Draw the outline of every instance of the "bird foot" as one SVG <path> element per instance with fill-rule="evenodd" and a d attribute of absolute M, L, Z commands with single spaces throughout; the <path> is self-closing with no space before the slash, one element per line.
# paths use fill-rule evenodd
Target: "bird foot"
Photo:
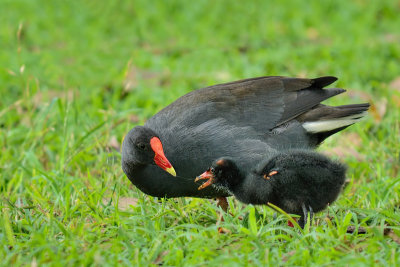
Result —
<path fill-rule="evenodd" d="M 230 234 L 231 232 L 229 229 L 221 227 L 218 227 L 218 233 L 223 234 Z"/>
<path fill-rule="evenodd" d="M 223 227 L 220 227 L 220 226 L 216 229 L 218 229 L 218 233 L 223 234 L 227 234 L 231 233 L 231 231 Z M 219 213 L 218 218 L 216 225 L 218 226 L 221 222 L 224 222 L 225 221 L 223 215 L 223 213 Z"/>

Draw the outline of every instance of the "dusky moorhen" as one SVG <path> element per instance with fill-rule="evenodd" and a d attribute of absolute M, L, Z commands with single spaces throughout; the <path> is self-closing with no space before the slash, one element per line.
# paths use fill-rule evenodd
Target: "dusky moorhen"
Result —
<path fill-rule="evenodd" d="M 249 172 L 242 172 L 231 158 L 221 158 L 213 162 L 211 167 L 205 172 L 196 178 L 196 181 L 203 180 L 207 180 L 199 188 L 199 190 L 207 187 L 211 185 L 217 189 L 221 188 L 226 190 L 232 194 L 240 201 L 247 204 L 265 205 L 269 202 L 277 206 L 288 213 L 300 215 L 299 225 L 303 227 L 309 211 L 311 219 L 313 212 L 318 212 L 324 209 L 329 204 L 335 201 L 343 186 L 345 179 L 346 168 L 343 164 L 331 160 L 322 154 L 311 151 L 301 150 L 292 150 L 294 151 L 279 152 L 269 157 L 265 162 L 261 162 L 259 166 Z"/>
<path fill-rule="evenodd" d="M 200 191 L 196 189 L 200 185 L 193 182 L 193 178 L 207 168 L 212 160 L 224 156 L 230 156 L 242 171 L 246 171 L 254 167 L 254 162 L 259 162 L 271 152 L 295 148 L 316 148 L 324 139 L 358 121 L 368 111 L 369 103 L 331 107 L 319 103 L 346 90 L 336 88 L 322 89 L 338 79 L 330 76 L 312 79 L 272 76 L 247 79 L 208 87 L 193 91 L 179 98 L 149 119 L 144 126 L 136 126 L 125 136 L 122 147 L 122 169 L 133 184 L 146 194 L 159 197 L 179 197 L 184 196 L 212 198 L 229 196 L 228 192 L 210 187 Z"/>

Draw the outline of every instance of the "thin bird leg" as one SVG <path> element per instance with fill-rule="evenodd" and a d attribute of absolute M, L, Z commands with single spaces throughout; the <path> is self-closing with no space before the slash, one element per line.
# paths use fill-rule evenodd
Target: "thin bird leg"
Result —
<path fill-rule="evenodd" d="M 299 220 L 298 223 L 301 228 L 304 228 L 307 218 L 307 209 L 304 203 L 302 203 L 302 208 L 303 214 Z"/>
<path fill-rule="evenodd" d="M 227 211 L 229 207 L 229 205 L 226 197 L 217 197 L 217 206 L 221 207 L 224 212 L 228 212 Z"/>
<path fill-rule="evenodd" d="M 227 212 L 228 210 L 229 205 L 226 197 L 217 197 L 217 206 L 221 207 L 224 212 Z M 224 221 L 223 212 L 219 213 L 217 221 L 217 227 L 219 224 L 219 223 Z M 218 227 L 218 231 L 220 233 L 229 233 L 230 231 L 222 227 Z"/>
<path fill-rule="evenodd" d="M 310 219 L 310 224 L 312 219 L 314 215 L 314 213 L 312 207 L 309 205 Z"/>
<path fill-rule="evenodd" d="M 304 203 L 302 203 L 303 216 L 306 218 L 307 218 L 307 212 L 308 214 L 307 209 Z"/>
<path fill-rule="evenodd" d="M 299 226 L 303 228 L 308 220 L 309 220 L 311 225 L 311 221 L 314 215 L 314 214 L 313 210 L 311 206 L 307 206 L 309 207 L 308 211 L 304 203 L 302 203 L 303 216 L 300 218 L 299 222 Z M 310 218 L 308 219 L 308 214 L 310 214 Z"/>

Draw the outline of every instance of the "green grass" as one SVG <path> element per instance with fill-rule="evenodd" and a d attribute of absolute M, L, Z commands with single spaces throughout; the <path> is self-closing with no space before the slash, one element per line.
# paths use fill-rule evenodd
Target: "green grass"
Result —
<path fill-rule="evenodd" d="M 400 7 L 397 1 L 270 1 L 170 1 L 101 1 L 58 1 L 2 0 L 0 4 L 0 178 L 0 265 L 139 265 L 146 266 L 150 264 L 210 266 L 261 265 L 320 265 L 393 266 L 400 264 L 400 175 L 400 87 L 390 83 L 400 76 Z M 160 200 L 144 195 L 131 184 L 120 169 L 120 155 L 116 148 L 125 134 L 135 125 L 142 123 L 160 109 L 190 90 L 221 82 L 263 75 L 307 76 L 334 75 L 341 78 L 335 85 L 349 89 L 348 93 L 330 100 L 328 104 L 345 104 L 369 101 L 375 106 L 367 119 L 328 140 L 319 150 L 339 158 L 349 165 L 348 176 L 350 183 L 338 200 L 327 210 L 318 214 L 313 224 L 303 231 L 286 226 L 286 217 L 267 207 L 246 206 L 230 199 L 232 216 L 227 216 L 221 225 L 229 230 L 229 234 L 218 234 L 216 225 L 218 209 L 213 201 L 187 198 Z M 367 228 L 367 234 L 346 233 L 348 226 Z M 125 209 L 122 205 L 136 199 L 137 203 Z"/>

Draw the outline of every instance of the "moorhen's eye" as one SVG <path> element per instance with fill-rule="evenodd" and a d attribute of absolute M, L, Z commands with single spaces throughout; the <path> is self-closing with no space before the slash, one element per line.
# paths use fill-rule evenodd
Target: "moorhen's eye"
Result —
<path fill-rule="evenodd" d="M 215 169 L 214 168 L 210 168 L 210 172 L 213 174 L 215 174 Z"/>
<path fill-rule="evenodd" d="M 139 149 L 144 150 L 146 149 L 146 145 L 143 143 L 138 143 L 137 146 Z"/>

